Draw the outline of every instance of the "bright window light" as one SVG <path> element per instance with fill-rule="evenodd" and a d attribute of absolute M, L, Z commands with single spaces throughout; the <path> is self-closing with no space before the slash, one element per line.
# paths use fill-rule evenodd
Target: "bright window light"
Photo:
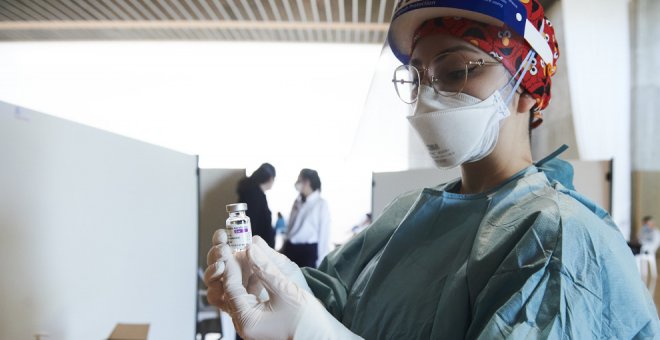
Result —
<path fill-rule="evenodd" d="M 0 43 L 0 100 L 186 153 L 200 155 L 200 166 L 204 168 L 247 168 L 249 174 L 263 162 L 271 162 L 278 171 L 275 187 L 268 194 L 270 207 L 274 214 L 280 210 L 287 218 L 296 195 L 293 186 L 300 168 L 306 167 L 318 170 L 323 184 L 323 196 L 328 200 L 333 218 L 333 239 L 338 243 L 350 228 L 361 221 L 371 206 L 371 170 L 368 166 L 357 168 L 346 163 L 346 156 L 350 153 L 381 47 L 377 45 L 211 42 L 42 42 L 38 43 Z"/>

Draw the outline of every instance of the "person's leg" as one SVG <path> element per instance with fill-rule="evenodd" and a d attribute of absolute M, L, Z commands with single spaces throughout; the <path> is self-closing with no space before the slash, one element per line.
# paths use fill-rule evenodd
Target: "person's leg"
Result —
<path fill-rule="evenodd" d="M 307 267 L 316 268 L 316 263 L 318 256 L 318 252 L 317 243 L 311 244 L 305 244 L 299 245 L 300 258 L 300 262 L 302 263 L 301 267 Z"/>

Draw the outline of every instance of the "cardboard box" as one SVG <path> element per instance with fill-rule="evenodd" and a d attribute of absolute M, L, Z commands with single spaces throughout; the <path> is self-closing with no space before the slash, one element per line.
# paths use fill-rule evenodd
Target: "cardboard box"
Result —
<path fill-rule="evenodd" d="M 108 339 L 109 340 L 146 340 L 148 336 L 149 324 L 126 324 L 118 323 L 112 332 Z"/>

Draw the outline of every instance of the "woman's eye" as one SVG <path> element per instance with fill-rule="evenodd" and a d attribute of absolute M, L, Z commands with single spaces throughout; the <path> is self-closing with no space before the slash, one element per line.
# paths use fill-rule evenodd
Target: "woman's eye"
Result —
<path fill-rule="evenodd" d="M 464 79 L 465 77 L 465 69 L 458 69 L 460 70 L 451 71 L 447 73 L 449 79 Z"/>
<path fill-rule="evenodd" d="M 476 65 L 472 66 L 471 66 L 467 68 L 467 72 L 468 74 L 471 73 L 477 69 L 479 67 Z"/>
<path fill-rule="evenodd" d="M 467 73 L 467 77 L 474 76 L 478 75 L 479 74 L 478 69 L 479 71 L 479 67 L 475 65 L 473 66 L 468 67 L 466 71 L 463 71 Z"/>

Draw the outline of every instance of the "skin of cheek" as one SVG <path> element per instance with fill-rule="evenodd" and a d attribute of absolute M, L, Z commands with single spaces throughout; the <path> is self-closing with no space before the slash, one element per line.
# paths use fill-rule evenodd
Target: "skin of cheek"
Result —
<path fill-rule="evenodd" d="M 509 104 L 509 109 L 511 113 L 512 114 L 513 114 L 517 113 L 517 109 L 519 100 L 519 96 L 518 94 L 514 95 L 514 96 Z"/>

